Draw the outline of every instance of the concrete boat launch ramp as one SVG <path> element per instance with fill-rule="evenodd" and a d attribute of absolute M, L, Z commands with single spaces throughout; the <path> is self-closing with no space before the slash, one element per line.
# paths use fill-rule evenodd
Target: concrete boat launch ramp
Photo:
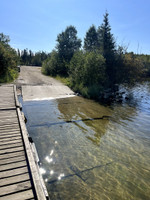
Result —
<path fill-rule="evenodd" d="M 66 86 L 56 85 L 34 85 L 28 85 L 26 86 L 22 86 L 22 96 L 24 101 L 39 100 L 46 100 L 62 98 L 72 97 L 75 96 L 73 92 Z"/>
<path fill-rule="evenodd" d="M 17 87 L 22 89 L 21 90 L 23 99 L 23 101 L 41 100 L 45 100 L 54 99 L 71 97 L 75 96 L 74 92 L 68 87 L 63 84 L 59 81 L 51 77 L 43 75 L 41 72 L 41 67 L 22 66 L 21 69 L 19 77 L 16 82 Z"/>

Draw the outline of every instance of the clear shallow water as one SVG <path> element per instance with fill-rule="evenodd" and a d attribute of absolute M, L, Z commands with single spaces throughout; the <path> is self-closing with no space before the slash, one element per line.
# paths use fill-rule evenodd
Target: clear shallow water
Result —
<path fill-rule="evenodd" d="M 130 100 L 125 101 L 121 104 L 115 104 L 110 107 L 103 106 L 93 101 L 78 97 L 45 101 L 37 101 L 23 102 L 23 110 L 28 121 L 27 126 L 30 135 L 34 140 L 39 156 L 41 164 L 40 168 L 44 178 L 51 200 L 101 200 L 107 199 L 114 200 L 128 199 L 146 200 L 150 200 L 150 110 L 150 84 L 137 85 L 139 86 L 129 91 Z M 106 117 L 101 120 L 102 116 L 110 116 L 110 118 Z"/>

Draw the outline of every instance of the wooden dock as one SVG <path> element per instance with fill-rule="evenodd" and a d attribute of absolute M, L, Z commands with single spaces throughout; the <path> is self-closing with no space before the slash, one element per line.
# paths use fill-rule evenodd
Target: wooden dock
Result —
<path fill-rule="evenodd" d="M 28 137 L 28 133 L 23 119 L 20 111 L 19 104 L 17 100 L 16 90 L 13 85 L 4 85 L 0 87 L 0 200 L 24 200 L 31 199 L 44 200 L 49 199 L 47 192 L 39 171 L 38 164 L 35 158 L 34 153 L 32 150 L 32 145 L 29 141 Z"/>

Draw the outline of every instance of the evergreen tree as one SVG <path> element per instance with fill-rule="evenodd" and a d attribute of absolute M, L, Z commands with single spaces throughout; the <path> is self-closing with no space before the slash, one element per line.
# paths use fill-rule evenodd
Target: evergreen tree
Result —
<path fill-rule="evenodd" d="M 103 52 L 104 57 L 107 59 L 107 63 L 110 59 L 109 58 L 114 55 L 115 51 L 115 43 L 113 35 L 111 32 L 111 26 L 110 26 L 108 17 L 109 15 L 107 11 L 104 16 L 104 19 L 102 24 L 99 28 L 99 31 L 98 31 L 100 35 L 99 36 L 99 44 L 103 45 L 102 46 Z"/>
<path fill-rule="evenodd" d="M 42 51 L 41 54 L 41 60 L 42 62 L 47 59 L 48 56 L 47 53 Z"/>
<path fill-rule="evenodd" d="M 31 65 L 32 65 L 33 53 L 30 49 L 29 51 L 29 56 L 28 54 L 29 59 L 28 57 L 29 63 Z"/>
<path fill-rule="evenodd" d="M 20 50 L 18 48 L 17 53 L 18 57 L 20 58 L 21 57 Z"/>
<path fill-rule="evenodd" d="M 104 19 L 102 24 L 98 29 L 98 34 L 99 44 L 102 51 L 102 53 L 106 61 L 106 71 L 108 78 L 109 82 L 108 80 L 109 85 L 112 85 L 112 88 L 115 83 L 116 83 L 116 77 L 115 60 L 115 43 L 113 35 L 111 32 L 111 26 L 110 26 L 108 17 L 109 15 L 107 11 L 104 16 Z"/>
<path fill-rule="evenodd" d="M 24 65 L 28 65 L 28 50 L 26 49 L 25 48 L 22 52 L 21 58 L 22 62 Z"/>
<path fill-rule="evenodd" d="M 87 32 L 85 37 L 84 40 L 84 49 L 89 52 L 92 51 L 96 51 L 98 47 L 98 36 L 96 28 L 94 25 L 92 25 Z"/>

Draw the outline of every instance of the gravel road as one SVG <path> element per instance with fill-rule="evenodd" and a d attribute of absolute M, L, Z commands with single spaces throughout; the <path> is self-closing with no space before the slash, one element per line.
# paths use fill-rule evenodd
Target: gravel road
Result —
<path fill-rule="evenodd" d="M 16 79 L 16 84 L 19 89 L 20 87 L 22 91 L 23 101 L 38 100 L 52 99 L 59 98 L 63 98 L 70 97 L 74 96 L 74 92 L 68 87 L 64 85 L 59 81 L 53 78 L 46 76 L 41 73 L 41 67 L 27 66 L 21 66 L 20 73 L 20 74 L 17 80 Z"/>

